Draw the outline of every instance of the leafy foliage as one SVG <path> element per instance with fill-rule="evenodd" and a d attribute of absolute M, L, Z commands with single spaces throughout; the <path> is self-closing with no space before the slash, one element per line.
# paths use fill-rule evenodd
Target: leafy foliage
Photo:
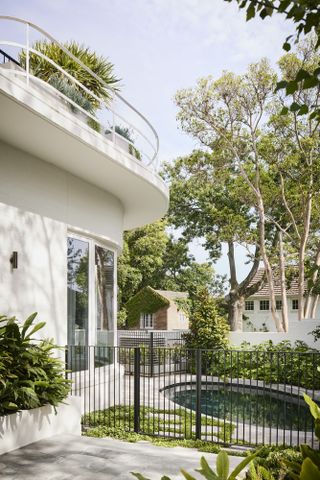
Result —
<path fill-rule="evenodd" d="M 195 441 L 195 430 L 196 418 L 195 413 L 182 408 L 168 409 L 160 409 L 142 406 L 140 410 L 140 431 L 142 435 L 151 435 L 171 432 L 178 435 L 182 435 L 184 439 Z M 87 436 L 96 436 L 100 437 L 107 436 L 113 432 L 118 435 L 123 435 L 133 426 L 134 418 L 134 407 L 119 405 L 103 410 L 95 411 L 83 416 L 82 422 L 84 426 L 90 426 L 86 433 Z M 222 439 L 228 437 L 232 434 L 234 428 L 232 424 L 225 422 L 222 427 L 217 419 L 207 417 L 203 419 L 204 424 L 214 426 L 220 426 L 219 431 L 213 434 L 218 438 Z M 208 447 L 208 442 L 198 443 L 199 447 Z M 113 430 L 116 426 L 118 430 Z"/>
<path fill-rule="evenodd" d="M 287 463 L 289 471 L 289 477 L 295 480 L 320 480 L 320 454 L 319 450 L 314 449 L 307 445 L 301 445 L 300 449 L 302 457 L 302 463 L 300 460 L 299 462 L 293 461 Z M 315 424 L 314 431 L 319 442 L 320 438 L 320 408 L 308 395 L 304 394 L 304 398 L 310 409 L 310 412 L 314 418 Z"/>
<path fill-rule="evenodd" d="M 127 312 L 127 322 L 126 326 L 129 328 L 138 327 L 141 312 L 146 313 L 154 313 L 161 308 L 168 307 L 170 302 L 152 288 L 148 286 L 141 290 L 128 301 L 125 307 Z"/>
<path fill-rule="evenodd" d="M 176 239 L 167 232 L 167 220 L 162 220 L 149 225 L 126 232 L 125 231 L 122 255 L 118 258 L 118 298 L 119 308 L 118 325 L 124 326 L 127 313 L 125 309 L 126 303 L 140 290 L 148 286 L 157 289 L 191 292 L 200 287 L 208 288 L 211 292 L 215 291 L 221 293 L 221 280 L 214 275 L 214 271 L 210 263 L 198 263 L 189 252 L 188 242 L 184 239 Z"/>
<path fill-rule="evenodd" d="M 240 348 L 224 351 L 222 358 L 217 351 L 214 361 L 207 363 L 213 366 L 209 368 L 211 375 L 234 377 L 235 375 L 239 378 L 248 379 L 252 379 L 264 381 L 268 384 L 272 383 L 294 385 L 306 388 L 314 389 L 320 389 L 320 374 L 317 369 L 319 354 L 317 350 L 311 349 L 304 343 L 300 341 L 295 342 L 293 347 L 289 341 L 283 341 L 275 345 L 271 340 L 257 345 L 252 345 L 245 343 Z"/>
<path fill-rule="evenodd" d="M 117 85 L 119 81 L 113 73 L 114 65 L 108 60 L 92 51 L 88 47 L 79 44 L 73 41 L 66 42 L 63 46 L 107 84 L 109 88 L 104 87 L 102 83 L 84 69 L 76 62 L 71 59 L 57 44 L 46 41 L 36 41 L 32 46 L 32 48 L 51 59 L 64 70 L 71 75 L 89 90 L 104 101 L 110 101 L 113 92 L 118 89 Z M 78 91 L 81 96 L 89 101 L 92 109 L 96 110 L 99 106 L 99 102 L 89 94 L 75 84 L 62 73 L 57 71 L 56 67 L 49 62 L 44 58 L 31 52 L 30 55 L 30 69 L 33 75 L 49 83 L 52 81 L 57 82 L 59 79 L 64 82 L 64 87 L 68 84 L 72 86 L 72 91 Z M 20 61 L 23 67 L 25 67 L 26 59 L 26 52 L 22 51 L 20 55 Z"/>
<path fill-rule="evenodd" d="M 292 41 L 297 42 L 302 34 L 308 34 L 313 31 L 315 35 L 314 48 L 314 52 L 320 47 L 320 8 L 318 0 L 235 0 L 241 9 L 245 9 L 247 21 L 258 15 L 263 19 L 276 13 L 282 14 L 287 19 L 293 22 L 296 27 L 296 34 L 288 36 L 283 45 L 283 49 L 287 52 L 291 50 L 292 45 Z M 287 95 L 292 95 L 301 89 L 306 90 L 316 88 L 319 93 L 320 85 L 320 62 L 316 63 L 311 71 L 306 70 L 303 65 L 295 73 L 294 77 L 290 80 L 286 79 L 279 81 L 277 87 L 279 89 L 285 89 Z M 310 111 L 308 105 L 302 102 L 298 105 L 294 100 L 290 107 L 290 111 L 298 111 L 302 115 L 311 112 L 310 118 L 320 118 L 320 110 L 318 105 L 314 105 Z M 232 2 L 232 0 L 224 0 L 228 2 Z"/>
<path fill-rule="evenodd" d="M 128 144 L 129 153 L 134 156 L 137 160 L 141 160 L 141 152 L 131 144 L 135 142 L 132 136 L 132 133 L 129 128 L 120 126 L 121 125 L 116 125 L 115 128 L 115 132 L 123 137 L 130 142 L 132 143 Z"/>
<path fill-rule="evenodd" d="M 200 460 L 200 468 L 195 471 L 198 472 L 207 480 L 236 480 L 238 476 L 247 466 L 258 454 L 258 452 L 250 455 L 244 459 L 236 466 L 234 470 L 230 474 L 230 464 L 228 454 L 224 451 L 220 451 L 217 456 L 216 463 L 216 471 L 213 471 L 203 456 Z M 196 480 L 194 477 L 183 469 L 180 470 L 186 480 Z M 138 473 L 131 473 L 139 480 L 151 480 Z M 170 480 L 170 478 L 166 476 L 162 476 L 160 480 Z"/>
<path fill-rule="evenodd" d="M 294 447 L 288 448 L 280 446 L 265 446 L 259 450 L 259 455 L 254 460 L 250 466 L 250 468 L 246 475 L 247 480 L 289 480 L 287 462 L 302 463 L 302 457 L 298 447 Z"/>
<path fill-rule="evenodd" d="M 223 316 L 219 312 L 216 299 L 211 296 L 207 290 L 201 290 L 191 298 L 191 302 L 189 315 L 190 331 L 185 336 L 186 347 L 191 349 L 196 348 L 207 349 L 228 348 L 228 341 L 229 325 Z"/>
<path fill-rule="evenodd" d="M 70 387 L 70 382 L 63 377 L 63 366 L 60 360 L 53 357 L 53 352 L 56 347 L 50 340 L 41 340 L 36 343 L 32 342 L 32 335 L 45 326 L 45 322 L 34 323 L 37 313 L 33 313 L 21 326 L 14 316 L 10 318 L 4 316 L 0 316 L 0 415 L 5 415 L 19 410 L 30 409 L 50 404 L 55 407 L 67 397 Z"/>

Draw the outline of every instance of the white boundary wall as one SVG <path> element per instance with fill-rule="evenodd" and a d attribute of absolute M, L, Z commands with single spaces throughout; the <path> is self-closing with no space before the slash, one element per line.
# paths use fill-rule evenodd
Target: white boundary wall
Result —
<path fill-rule="evenodd" d="M 320 320 L 303 320 L 301 321 L 290 321 L 289 332 L 285 333 L 275 332 L 239 332 L 241 331 L 230 332 L 229 337 L 231 344 L 235 346 L 240 346 L 242 342 L 248 342 L 253 345 L 256 345 L 266 341 L 272 340 L 273 343 L 277 344 L 284 340 L 287 340 L 293 343 L 298 340 L 305 342 L 309 347 L 320 349 L 320 340 L 314 342 L 313 335 L 308 334 L 320 325 Z"/>

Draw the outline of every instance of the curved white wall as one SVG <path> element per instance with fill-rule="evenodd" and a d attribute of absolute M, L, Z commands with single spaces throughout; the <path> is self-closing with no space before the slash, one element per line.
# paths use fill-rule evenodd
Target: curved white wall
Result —
<path fill-rule="evenodd" d="M 117 250 L 121 248 L 123 228 L 123 209 L 121 203 L 113 196 L 59 168 L 6 144 L 0 142 L 0 314 L 13 315 L 22 320 L 35 311 L 39 312 L 38 320 L 47 322 L 45 327 L 38 336 L 53 338 L 58 345 L 67 344 L 67 243 L 68 229 L 96 238 Z M 13 251 L 18 251 L 18 268 L 12 270 L 10 260 Z"/>
<path fill-rule="evenodd" d="M 56 167 L 25 152 L 18 150 L 7 144 L 0 142 L 0 202 L 51 218 L 67 224 L 103 237 L 120 247 L 122 243 L 123 223 L 124 212 L 120 201 L 110 194 Z"/>

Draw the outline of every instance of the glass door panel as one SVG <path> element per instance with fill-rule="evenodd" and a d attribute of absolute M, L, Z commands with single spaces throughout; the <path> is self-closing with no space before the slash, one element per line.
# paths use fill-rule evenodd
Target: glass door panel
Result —
<path fill-rule="evenodd" d="M 96 363 L 102 365 L 112 361 L 112 348 L 109 348 L 114 345 L 114 253 L 111 251 L 98 245 L 95 245 L 95 261 L 96 283 L 96 343 L 97 347 Z"/>
<path fill-rule="evenodd" d="M 88 322 L 89 276 L 89 243 L 85 241 L 71 237 L 68 240 L 67 256 L 68 274 L 67 282 L 68 288 L 68 345 L 73 345 L 72 352 L 68 359 L 69 367 L 73 370 L 82 370 L 87 368 Z"/>

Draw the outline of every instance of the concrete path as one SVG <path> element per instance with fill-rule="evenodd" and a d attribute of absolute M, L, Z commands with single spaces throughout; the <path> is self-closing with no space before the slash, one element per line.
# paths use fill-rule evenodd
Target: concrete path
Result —
<path fill-rule="evenodd" d="M 199 466 L 199 459 L 203 454 L 211 466 L 215 465 L 216 455 L 199 452 L 195 450 L 181 447 L 168 448 L 155 446 L 148 442 L 129 443 L 107 438 L 103 439 L 68 435 L 63 435 L 44 440 L 0 456 L 0 480 L 84 480 L 135 479 L 129 472 L 133 471 L 142 473 L 152 480 L 159 480 L 163 474 L 169 475 L 172 479 L 182 479 L 179 469 L 183 467 L 197 478 L 204 478 L 192 471 Z M 231 468 L 235 467 L 243 458 L 240 457 L 230 457 Z"/>

